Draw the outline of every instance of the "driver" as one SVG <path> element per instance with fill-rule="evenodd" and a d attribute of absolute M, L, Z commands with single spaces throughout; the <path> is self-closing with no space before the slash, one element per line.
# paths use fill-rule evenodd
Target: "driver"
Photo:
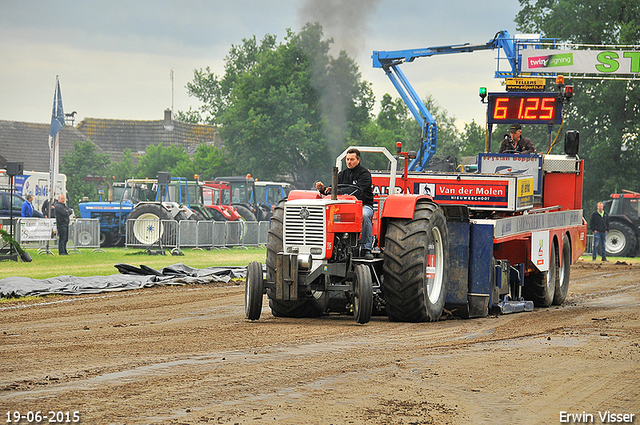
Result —
<path fill-rule="evenodd" d="M 357 148 L 352 148 L 347 151 L 346 159 L 347 169 L 341 171 L 338 175 L 338 184 L 352 185 L 357 186 L 360 190 L 355 192 L 354 196 L 363 202 L 363 227 L 360 242 L 363 246 L 361 251 L 365 259 L 369 260 L 373 259 L 371 252 L 373 245 L 372 221 L 373 213 L 373 202 L 372 179 L 370 171 L 360 164 L 361 160 L 360 152 Z M 316 183 L 316 189 L 325 196 L 331 193 L 331 187 L 325 187 L 323 183 L 320 181 Z"/>
<path fill-rule="evenodd" d="M 505 137 L 500 146 L 499 153 L 513 151 L 517 153 L 527 154 L 536 153 L 536 148 L 530 139 L 522 136 L 522 127 L 519 123 L 515 123 L 510 126 L 510 137 L 505 136 Z"/>

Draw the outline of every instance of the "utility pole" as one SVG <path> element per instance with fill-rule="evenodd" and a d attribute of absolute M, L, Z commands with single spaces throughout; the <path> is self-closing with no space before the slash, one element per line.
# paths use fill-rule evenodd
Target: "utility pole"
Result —
<path fill-rule="evenodd" d="M 173 114 L 174 108 L 174 73 L 173 69 L 170 70 L 171 88 L 171 110 Z"/>

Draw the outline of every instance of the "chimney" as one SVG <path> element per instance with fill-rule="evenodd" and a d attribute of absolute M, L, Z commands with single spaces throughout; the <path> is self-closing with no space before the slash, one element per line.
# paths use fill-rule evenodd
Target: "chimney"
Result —
<path fill-rule="evenodd" d="M 168 131 L 172 131 L 174 128 L 173 122 L 172 113 L 171 109 L 167 108 L 164 112 L 164 120 L 163 125 L 165 130 Z"/>

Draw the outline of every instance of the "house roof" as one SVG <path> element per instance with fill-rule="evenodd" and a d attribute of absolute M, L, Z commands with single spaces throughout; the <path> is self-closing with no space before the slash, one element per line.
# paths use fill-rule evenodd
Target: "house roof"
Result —
<path fill-rule="evenodd" d="M 165 146 L 174 145 L 184 147 L 188 154 L 194 154 L 197 148 L 202 143 L 218 146 L 222 145 L 220 137 L 216 126 L 186 123 L 172 120 L 171 111 L 167 110 L 165 114 L 165 119 L 152 121 L 85 118 L 75 127 L 84 134 L 104 151 L 110 155 L 113 161 L 119 161 L 122 157 L 122 153 L 126 148 L 130 148 L 135 157 L 144 154 L 148 146 L 161 143 Z"/>
<path fill-rule="evenodd" d="M 193 154 L 201 143 L 219 146 L 223 146 L 216 126 L 186 123 L 172 120 L 171 110 L 165 110 L 165 119 L 152 121 L 85 118 L 76 127 L 65 125 L 60 132 L 60 158 L 72 150 L 74 141 L 92 140 L 101 151 L 109 155 L 112 162 L 120 162 L 124 149 L 129 148 L 135 156 L 143 155 L 149 145 L 163 143 L 163 146 L 175 145 L 184 147 L 188 154 Z M 0 120 L 0 168 L 4 168 L 2 162 L 23 162 L 25 170 L 49 172 L 49 157 L 48 136 L 50 129 L 50 123 L 32 123 Z"/>
<path fill-rule="evenodd" d="M 50 156 L 48 141 L 50 124 L 32 123 L 0 120 L 0 157 L 7 162 L 23 162 L 24 170 L 45 172 L 49 172 Z M 64 126 L 59 133 L 59 153 L 61 159 L 68 152 L 72 151 L 74 141 L 82 141 L 87 140 L 87 136 L 74 127 Z"/>

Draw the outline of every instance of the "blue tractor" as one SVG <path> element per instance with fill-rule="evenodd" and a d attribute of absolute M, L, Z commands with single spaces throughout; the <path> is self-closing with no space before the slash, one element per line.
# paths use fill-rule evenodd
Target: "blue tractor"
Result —
<path fill-rule="evenodd" d="M 160 179 L 130 179 L 122 183 L 114 183 L 110 189 L 107 201 L 89 202 L 79 204 L 80 216 L 84 218 L 97 218 L 100 222 L 100 246 L 119 246 L 124 243 L 126 224 L 127 219 L 141 219 L 180 220 L 193 218 L 194 214 L 192 210 L 176 202 L 172 202 L 169 197 L 170 175 L 160 176 L 165 173 L 159 173 Z M 146 240 L 143 234 L 138 235 L 134 226 L 134 237 L 142 242 Z"/>

